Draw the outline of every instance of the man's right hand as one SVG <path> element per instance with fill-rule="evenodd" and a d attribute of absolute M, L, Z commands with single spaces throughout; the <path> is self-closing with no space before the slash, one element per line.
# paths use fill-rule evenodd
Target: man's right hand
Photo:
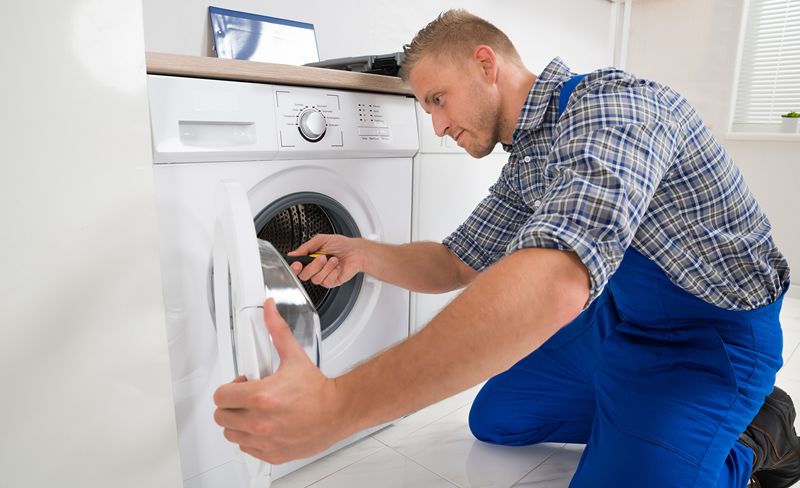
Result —
<path fill-rule="evenodd" d="M 319 234 L 287 254 L 291 256 L 303 256 L 314 253 L 323 254 L 304 267 L 300 262 L 291 263 L 291 267 L 295 274 L 303 281 L 309 280 L 315 284 L 330 288 L 340 286 L 349 280 L 357 273 L 363 271 L 363 265 L 364 257 L 359 245 L 361 239 L 345 237 L 341 235 Z"/>

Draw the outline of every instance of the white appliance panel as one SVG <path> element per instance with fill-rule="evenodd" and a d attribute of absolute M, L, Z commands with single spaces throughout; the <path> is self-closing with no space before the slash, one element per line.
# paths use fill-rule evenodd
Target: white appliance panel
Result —
<path fill-rule="evenodd" d="M 274 97 L 278 87 L 257 84 L 151 76 L 151 115 L 153 122 L 155 188 L 158 208 L 163 282 L 175 401 L 185 487 L 208 488 L 246 486 L 248 476 L 242 476 L 237 447 L 223 438 L 221 429 L 213 421 L 213 393 L 220 384 L 232 380 L 229 372 L 220 373 L 218 345 L 211 301 L 211 267 L 216 215 L 215 194 L 221 180 L 237 181 L 247 193 L 247 202 L 253 217 L 280 198 L 301 192 L 321 193 L 341 204 L 352 217 L 362 237 L 390 243 L 410 242 L 411 218 L 412 156 L 416 151 L 417 137 L 413 101 L 404 97 L 340 92 L 340 100 L 384 106 L 382 114 L 392 132 L 391 140 L 345 139 L 344 149 L 324 148 L 325 138 L 339 129 L 345 135 L 358 133 L 357 123 L 342 112 L 336 127 L 317 142 L 305 140 L 295 148 L 280 147 L 277 127 L 282 120 L 273 103 L 302 103 L 318 108 L 335 91 L 293 88 L 283 102 Z M 322 371 L 329 376 L 335 376 L 408 336 L 409 293 L 366 276 L 348 317 L 320 344 Z M 191 120 L 195 106 L 209 106 L 214 115 L 201 119 L 223 129 L 193 132 L 192 145 L 180 140 L 179 120 Z M 250 144 L 223 144 L 218 142 L 229 134 L 224 124 L 255 121 L 255 151 Z M 318 456 L 272 467 L 273 480 L 366 434 L 362 432 Z M 208 98 L 236 99 L 239 109 L 229 112 Z M 318 117 L 310 128 L 319 130 Z M 267 112 L 273 114 L 272 126 L 268 121 Z M 192 93 L 201 93 L 202 103 Z"/>

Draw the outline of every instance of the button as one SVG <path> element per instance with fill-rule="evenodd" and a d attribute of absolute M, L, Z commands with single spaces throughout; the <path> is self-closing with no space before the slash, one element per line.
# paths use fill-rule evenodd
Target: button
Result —
<path fill-rule="evenodd" d="M 540 207 L 542 202 L 541 201 L 541 200 L 536 199 L 533 203 L 536 208 Z"/>
<path fill-rule="evenodd" d="M 531 157 L 529 156 L 525 156 L 523 160 L 527 163 L 531 161 Z"/>
<path fill-rule="evenodd" d="M 362 127 L 358 129 L 358 131 L 359 135 L 366 136 L 371 136 L 378 135 L 378 129 L 374 128 L 364 128 Z"/>

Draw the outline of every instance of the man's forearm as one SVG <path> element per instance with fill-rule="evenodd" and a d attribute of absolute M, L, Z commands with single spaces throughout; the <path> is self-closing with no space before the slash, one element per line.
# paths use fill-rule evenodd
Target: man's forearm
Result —
<path fill-rule="evenodd" d="M 350 418 L 349 433 L 394 419 L 457 393 L 507 369 L 541 345 L 561 327 L 578 315 L 589 296 L 589 279 L 586 270 L 574 254 L 555 250 L 527 249 L 514 253 L 483 273 L 452 303 L 447 307 L 421 332 L 335 380 L 343 416 Z"/>
<path fill-rule="evenodd" d="M 460 288 L 467 285 L 477 273 L 462 262 L 443 244 L 432 242 L 417 242 L 400 245 L 385 244 L 362 240 L 365 258 L 364 271 L 378 279 L 412 291 L 427 293 L 440 293 Z"/>

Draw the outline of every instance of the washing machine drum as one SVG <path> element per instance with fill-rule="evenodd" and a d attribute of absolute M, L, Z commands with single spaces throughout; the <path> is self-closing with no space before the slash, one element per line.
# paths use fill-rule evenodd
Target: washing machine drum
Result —
<path fill-rule="evenodd" d="M 286 254 L 318 234 L 338 234 L 350 237 L 360 237 L 360 232 L 353 218 L 341 204 L 326 195 L 309 192 L 304 192 L 286 196 L 265 207 L 254 219 L 258 238 L 268 241 L 281 253 Z M 318 312 L 323 338 L 327 337 L 344 321 L 354 304 L 361 288 L 363 276 L 359 274 L 342 286 L 330 289 L 305 280 L 302 284 Z"/>

